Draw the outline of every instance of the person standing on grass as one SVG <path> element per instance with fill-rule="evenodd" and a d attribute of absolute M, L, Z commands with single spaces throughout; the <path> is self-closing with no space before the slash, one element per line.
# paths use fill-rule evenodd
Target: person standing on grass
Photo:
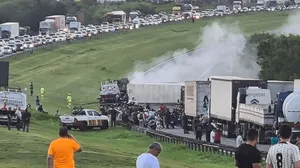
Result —
<path fill-rule="evenodd" d="M 22 113 L 20 107 L 18 107 L 15 113 L 15 114 L 17 117 L 16 127 L 19 132 L 20 130 L 22 117 Z"/>
<path fill-rule="evenodd" d="M 75 168 L 74 156 L 74 152 L 81 152 L 82 148 L 80 144 L 75 138 L 74 136 L 68 133 L 68 131 L 67 127 L 61 127 L 59 131 L 59 138 L 51 142 L 51 143 L 48 149 L 47 164 L 47 168 Z"/>
<path fill-rule="evenodd" d="M 260 151 L 256 148 L 256 146 L 258 142 L 258 131 L 254 129 L 250 129 L 247 134 L 247 142 L 242 144 L 236 149 L 235 154 L 236 167 L 241 168 L 261 168 L 260 164 L 262 159 Z"/>
<path fill-rule="evenodd" d="M 115 109 L 113 106 L 111 110 L 109 110 L 109 111 L 111 119 L 111 127 L 115 127 L 116 126 L 116 122 L 117 114 L 118 113 L 116 109 Z"/>
<path fill-rule="evenodd" d="M 39 96 L 36 96 L 36 109 L 37 111 L 40 105 L 40 103 Z"/>
<path fill-rule="evenodd" d="M 138 157 L 136 161 L 136 168 L 160 168 L 159 162 L 157 158 L 158 156 L 161 152 L 162 147 L 160 143 L 156 142 L 155 142 L 151 144 L 150 145 L 147 152 L 142 154 L 139 156 Z"/>
<path fill-rule="evenodd" d="M 33 82 L 30 82 L 30 94 L 32 97 L 33 93 Z"/>
<path fill-rule="evenodd" d="M 29 113 L 27 108 L 26 108 L 22 115 L 23 128 L 23 132 L 29 132 L 29 125 L 31 117 L 31 113 Z"/>
<path fill-rule="evenodd" d="M 44 99 L 45 91 L 44 87 L 42 86 L 40 90 L 41 94 L 41 98 Z"/>

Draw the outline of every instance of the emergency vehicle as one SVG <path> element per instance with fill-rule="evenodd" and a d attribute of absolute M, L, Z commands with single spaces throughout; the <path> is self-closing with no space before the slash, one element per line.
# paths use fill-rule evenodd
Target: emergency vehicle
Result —
<path fill-rule="evenodd" d="M 81 131 L 85 131 L 89 129 L 99 128 L 104 129 L 108 129 L 109 118 L 106 116 L 101 114 L 95 110 L 91 109 L 82 109 L 78 110 L 73 110 L 72 114 L 70 115 L 63 115 L 59 117 L 60 119 L 60 124 L 63 126 L 67 126 L 69 130 L 73 129 L 71 128 L 78 129 Z"/>
<path fill-rule="evenodd" d="M 8 121 L 7 114 L 10 114 L 12 117 L 12 123 L 10 124 L 14 125 L 16 122 L 16 118 L 17 118 L 15 114 L 16 109 L 19 107 L 20 107 L 22 112 L 23 111 L 27 108 L 27 97 L 25 93 L 21 93 L 18 89 L 9 89 L 6 91 L 0 91 L 0 125 L 7 125 Z"/>

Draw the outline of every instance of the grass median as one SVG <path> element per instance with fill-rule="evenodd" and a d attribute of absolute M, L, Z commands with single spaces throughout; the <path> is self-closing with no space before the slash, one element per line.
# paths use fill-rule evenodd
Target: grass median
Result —
<path fill-rule="evenodd" d="M 86 108 L 98 109 L 99 105 L 95 102 L 99 92 L 100 82 L 108 78 L 112 79 L 122 77 L 133 70 L 136 63 L 141 62 L 147 62 L 168 52 L 181 48 L 191 49 L 197 45 L 201 29 L 206 25 L 217 20 L 227 23 L 237 22 L 243 31 L 248 34 L 274 29 L 284 24 L 288 16 L 288 12 L 263 12 L 253 14 L 229 17 L 221 19 L 208 19 L 196 21 L 195 25 L 191 21 L 141 29 L 127 33 L 116 34 L 97 39 L 71 44 L 66 44 L 56 48 L 38 51 L 31 55 L 12 60 L 10 66 L 10 86 L 28 87 L 31 80 L 34 84 L 34 96 L 28 98 L 29 103 L 34 104 L 34 97 L 39 94 L 39 88 L 43 85 L 46 91 L 45 99 L 40 101 L 51 116 L 59 108 L 61 113 L 69 113 L 66 102 L 67 93 L 72 93 L 73 105 L 81 105 Z M 86 151 L 77 155 L 78 167 L 105 167 L 109 168 L 118 167 L 134 167 L 134 157 L 146 150 L 147 146 L 152 140 L 147 137 L 118 129 L 110 129 L 102 132 L 74 132 L 75 136 L 82 142 Z M 32 133 L 25 134 L 14 131 L 10 132 L 0 128 L 1 142 L 6 152 L 0 153 L 0 162 L 4 164 L 3 168 L 22 167 L 38 168 L 45 163 L 46 152 L 49 141 L 57 136 L 57 122 L 33 120 Z M 188 151 L 182 146 L 164 144 L 164 151 L 160 158 L 164 168 L 173 167 L 203 167 L 218 168 L 233 167 L 233 160 L 226 157 L 222 157 Z"/>
<path fill-rule="evenodd" d="M 153 140 L 146 136 L 129 131 L 117 127 L 106 130 L 100 131 L 82 132 L 72 131 L 72 134 L 82 143 L 83 149 L 82 153 L 75 154 L 76 168 L 97 168 L 101 167 L 110 168 L 131 168 L 135 166 L 135 160 L 138 155 L 146 151 L 148 146 Z M 0 145 L 2 146 L 0 156 L 1 168 L 38 168 L 45 167 L 47 151 L 50 141 L 57 137 L 58 133 L 58 125 L 52 120 L 48 120 L 46 121 L 33 121 L 31 128 L 31 132 L 27 133 L 15 130 L 9 131 L 3 128 L 0 129 L 0 136 L 1 134 Z M 163 143 L 163 151 L 159 157 L 162 168 L 192 168 L 202 166 L 210 168 L 224 168 L 233 166 L 233 160 L 228 157 L 215 155 L 207 153 L 194 152 L 187 149 L 182 145 L 174 145 Z"/>

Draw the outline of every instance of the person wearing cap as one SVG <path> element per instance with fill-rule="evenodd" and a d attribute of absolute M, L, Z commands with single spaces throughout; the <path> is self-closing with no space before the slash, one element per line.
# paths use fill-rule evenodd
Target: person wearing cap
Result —
<path fill-rule="evenodd" d="M 140 155 L 138 157 L 136 161 L 136 168 L 160 168 L 159 162 L 157 158 L 160 153 L 161 153 L 162 147 L 160 143 L 156 142 L 155 142 L 151 144 L 150 144 L 147 152 Z"/>
<path fill-rule="evenodd" d="M 51 142 L 51 143 L 48 149 L 47 164 L 47 168 L 75 168 L 74 156 L 74 152 L 81 152 L 82 148 L 80 144 L 75 138 L 74 136 L 68 133 L 68 131 L 67 127 L 61 127 L 59 131 L 59 138 Z"/>

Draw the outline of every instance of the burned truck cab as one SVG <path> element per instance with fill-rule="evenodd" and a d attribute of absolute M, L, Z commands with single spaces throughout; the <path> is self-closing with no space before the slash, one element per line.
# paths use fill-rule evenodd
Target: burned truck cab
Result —
<path fill-rule="evenodd" d="M 99 97 L 98 97 L 100 105 L 102 106 L 111 105 L 118 103 L 118 98 L 120 94 L 120 90 L 116 81 L 104 81 L 106 82 L 101 83 Z"/>

